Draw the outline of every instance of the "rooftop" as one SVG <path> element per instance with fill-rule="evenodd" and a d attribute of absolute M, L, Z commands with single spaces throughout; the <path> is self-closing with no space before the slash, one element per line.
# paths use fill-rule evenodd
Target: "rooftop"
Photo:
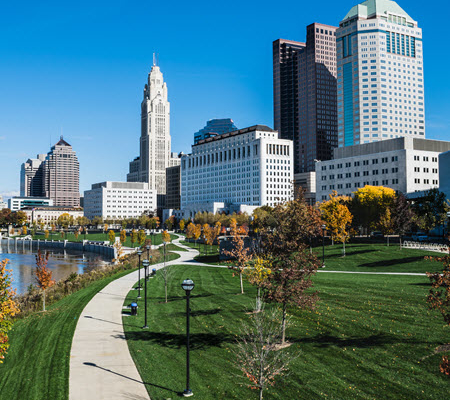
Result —
<path fill-rule="evenodd" d="M 367 0 L 351 8 L 351 9 L 343 19 L 343 21 L 356 17 L 364 18 L 368 19 L 377 16 L 386 16 L 389 14 L 399 15 L 405 17 L 409 21 L 414 21 L 395 1 L 389 0 Z"/>
<path fill-rule="evenodd" d="M 238 135 L 250 132 L 259 131 L 272 132 L 276 132 L 278 131 L 272 129 L 265 125 L 256 125 L 249 127 L 230 132 L 219 135 L 202 140 L 198 141 L 197 143 L 193 145 L 193 147 L 199 145 L 227 138 L 229 137 Z"/>

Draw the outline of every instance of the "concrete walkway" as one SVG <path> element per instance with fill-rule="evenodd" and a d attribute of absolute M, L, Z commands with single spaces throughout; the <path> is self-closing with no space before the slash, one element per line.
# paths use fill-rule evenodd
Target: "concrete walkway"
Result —
<path fill-rule="evenodd" d="M 129 352 L 122 324 L 122 307 L 126 297 L 138 280 L 138 270 L 112 282 L 92 298 L 83 311 L 77 324 L 72 343 L 70 358 L 69 400 L 109 400 L 120 399 L 149 400 L 148 393 Z M 176 252 L 181 257 L 165 264 L 182 264 L 193 259 L 199 252 L 179 243 L 181 237 L 172 243 L 189 250 Z M 164 267 L 163 263 L 151 266 L 156 269 Z M 145 274 L 141 268 L 141 277 Z"/>

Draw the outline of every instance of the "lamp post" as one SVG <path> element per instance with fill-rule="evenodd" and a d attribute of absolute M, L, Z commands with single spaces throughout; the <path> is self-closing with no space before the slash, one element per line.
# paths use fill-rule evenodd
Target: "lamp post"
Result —
<path fill-rule="evenodd" d="M 141 298 L 140 293 L 141 288 L 140 285 L 140 278 L 141 260 L 142 250 L 139 249 L 137 252 L 139 260 L 138 269 L 138 284 L 135 289 L 139 291 L 138 294 L 138 298 Z"/>
<path fill-rule="evenodd" d="M 144 327 L 143 325 L 142 329 L 148 329 L 147 318 L 147 279 L 144 279 L 145 289 L 144 288 L 145 292 L 144 297 L 145 301 L 144 304 L 145 314 Z M 149 265 L 149 260 L 147 259 L 145 260 L 143 260 L 143 265 L 145 269 L 145 276 L 147 276 L 147 269 Z"/>
<path fill-rule="evenodd" d="M 163 244 L 164 242 L 164 268 L 166 265 L 166 243 L 164 240 Z"/>
<path fill-rule="evenodd" d="M 150 245 L 146 245 L 147 255 L 147 260 L 150 260 L 151 258 L 150 254 L 149 253 L 151 245 L 150 247 Z M 148 278 L 147 269 L 145 275 L 146 276 L 146 280 L 148 280 L 149 276 Z"/>
<path fill-rule="evenodd" d="M 186 388 L 183 392 L 183 397 L 189 397 L 193 395 L 193 393 L 190 388 L 189 384 L 190 374 L 189 366 L 190 362 L 190 356 L 189 352 L 190 348 L 189 338 L 189 331 L 190 323 L 189 325 L 190 311 L 189 303 L 190 299 L 190 293 L 194 288 L 194 283 L 191 279 L 187 279 L 182 282 L 181 286 L 186 293 L 186 301 L 187 299 L 186 308 L 186 330 L 187 334 L 186 347 L 187 352 L 186 355 Z"/>
<path fill-rule="evenodd" d="M 326 267 L 325 266 L 324 259 L 325 259 L 324 246 L 324 238 L 326 227 L 325 223 L 323 226 L 322 224 L 322 241 L 323 247 L 322 264 L 322 268 Z"/>

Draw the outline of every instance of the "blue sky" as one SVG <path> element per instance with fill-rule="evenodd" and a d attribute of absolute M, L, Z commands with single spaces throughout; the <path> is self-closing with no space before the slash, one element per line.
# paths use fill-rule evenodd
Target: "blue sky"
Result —
<path fill-rule="evenodd" d="M 19 191 L 20 165 L 29 158 L 49 151 L 50 145 L 56 143 L 61 132 L 77 153 L 80 161 L 80 192 L 89 189 L 91 184 L 106 180 L 125 180 L 129 161 L 137 155 L 140 131 L 140 106 L 143 88 L 152 64 L 152 52 L 159 52 L 159 63 L 168 86 L 171 109 L 172 151 L 190 152 L 194 132 L 203 127 L 207 119 L 231 117 L 240 128 L 256 124 L 273 125 L 272 100 L 272 41 L 281 38 L 301 41 L 305 39 L 307 25 L 315 21 L 336 26 L 356 1 L 339 1 L 323 0 L 319 2 L 279 1 L 231 1 L 225 2 L 199 1 L 137 1 L 131 2 L 122 1 L 34 2 L 24 1 L 3 3 L 0 18 L 0 171 L 0 194 L 7 195 Z M 403 0 L 398 2 L 419 23 L 424 35 L 424 62 L 427 138 L 450 140 L 450 80 L 447 75 L 450 56 L 441 50 L 449 29 L 435 17 L 437 4 Z M 439 2 L 440 15 L 450 13 L 449 2 Z"/>

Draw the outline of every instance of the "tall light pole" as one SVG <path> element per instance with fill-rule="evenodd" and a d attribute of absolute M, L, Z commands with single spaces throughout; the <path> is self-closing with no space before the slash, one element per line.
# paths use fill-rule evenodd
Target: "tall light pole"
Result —
<path fill-rule="evenodd" d="M 186 293 L 186 301 L 187 299 L 186 308 L 186 331 L 187 335 L 186 348 L 187 351 L 186 356 L 186 388 L 183 392 L 183 397 L 189 397 L 193 395 L 193 393 L 190 388 L 189 382 L 190 378 L 190 341 L 189 343 L 190 337 L 190 330 L 189 332 L 190 325 L 189 320 L 190 322 L 190 305 L 189 307 L 190 299 L 190 293 L 194 288 L 194 282 L 190 279 L 185 279 L 181 285 L 181 286 Z"/>
<path fill-rule="evenodd" d="M 147 279 L 144 279 L 145 289 L 144 300 L 145 298 L 144 307 L 145 311 L 145 315 L 144 326 L 141 328 L 144 329 L 148 329 L 147 318 Z M 145 269 L 145 276 L 147 276 L 147 269 L 149 265 L 149 261 L 150 260 L 147 259 L 143 260 L 143 265 Z"/>
<path fill-rule="evenodd" d="M 323 226 L 322 224 L 322 241 L 323 247 L 322 264 L 322 268 L 324 268 L 325 267 L 324 258 L 325 260 L 324 243 L 324 239 L 326 227 L 325 223 Z"/>
<path fill-rule="evenodd" d="M 139 260 L 138 269 L 138 284 L 135 289 L 139 291 L 138 294 L 137 298 L 141 298 L 140 293 L 141 288 L 140 285 L 140 278 L 141 260 L 142 251 L 140 248 L 137 252 Z"/>
<path fill-rule="evenodd" d="M 146 245 L 147 255 L 147 260 L 150 260 L 151 258 L 150 253 L 149 255 L 151 245 L 150 247 L 150 245 Z M 146 280 L 150 279 L 148 278 L 147 269 L 146 271 Z"/>

